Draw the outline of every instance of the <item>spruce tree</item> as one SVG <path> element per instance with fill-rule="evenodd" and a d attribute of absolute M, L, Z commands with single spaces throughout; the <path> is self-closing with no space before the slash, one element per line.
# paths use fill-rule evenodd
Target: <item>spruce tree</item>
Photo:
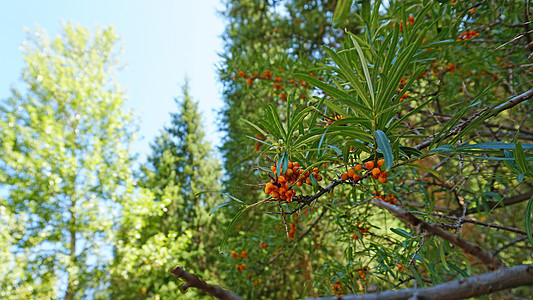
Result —
<path fill-rule="evenodd" d="M 117 256 L 112 286 L 113 298 L 128 298 L 133 294 L 148 297 L 174 298 L 182 296 L 174 279 L 167 271 L 178 264 L 183 264 L 189 270 L 198 274 L 207 274 L 207 269 L 215 269 L 216 241 L 221 235 L 217 229 L 223 226 L 215 226 L 215 221 L 220 224 L 222 219 L 209 218 L 208 212 L 214 205 L 215 196 L 204 191 L 219 191 L 220 167 L 212 155 L 211 148 L 204 135 L 197 103 L 193 101 L 189 94 L 188 82 L 184 84 L 182 98 L 176 101 L 178 112 L 171 114 L 171 125 L 164 128 L 151 146 L 152 151 L 143 170 L 143 177 L 140 184 L 141 189 L 147 195 L 142 202 L 133 204 L 124 209 L 123 235 L 117 244 Z M 194 298 L 200 295 L 193 293 L 186 294 Z"/>

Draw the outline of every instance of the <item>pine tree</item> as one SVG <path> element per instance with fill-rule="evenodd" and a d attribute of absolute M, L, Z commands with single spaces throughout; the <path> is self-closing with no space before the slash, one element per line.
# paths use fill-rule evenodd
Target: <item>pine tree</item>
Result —
<path fill-rule="evenodd" d="M 24 58 L 26 65 L 21 76 L 28 91 L 23 92 L 13 89 L 12 96 L 0 105 L 0 191 L 7 193 L 0 205 L 12 216 L 7 217 L 7 230 L 11 236 L 10 251 L 25 259 L 14 262 L 25 271 L 10 284 L 23 288 L 26 293 L 12 295 L 7 297 L 36 298 L 55 298 L 62 295 L 67 299 L 89 296 L 103 286 L 104 275 L 102 271 L 107 262 L 104 246 L 109 245 L 118 204 L 131 193 L 129 142 L 131 138 L 130 115 L 122 111 L 124 95 L 114 79 L 118 64 L 117 37 L 113 28 L 99 28 L 93 33 L 78 25 L 64 24 L 62 35 L 50 39 L 44 30 L 38 30 L 26 40 Z"/>
<path fill-rule="evenodd" d="M 175 284 L 175 280 L 167 271 L 176 264 L 184 264 L 188 269 L 200 274 L 207 274 L 208 270 L 216 267 L 215 257 L 216 241 L 221 235 L 215 223 L 221 224 L 222 218 L 209 218 L 208 212 L 214 205 L 215 198 L 212 194 L 200 193 L 208 190 L 219 191 L 220 167 L 212 155 L 210 146 L 205 140 L 197 103 L 192 100 L 188 91 L 188 83 L 184 83 L 182 100 L 177 100 L 178 113 L 171 113 L 171 124 L 162 130 L 151 146 L 153 152 L 148 158 L 148 162 L 143 169 L 144 176 L 140 183 L 142 190 L 150 192 L 151 200 L 144 200 L 125 208 L 125 221 L 123 225 L 127 232 L 117 244 L 117 257 L 115 275 L 112 288 L 113 298 L 128 297 L 133 294 L 165 298 L 181 297 L 181 293 Z M 187 293 L 194 298 L 199 296 L 194 293 Z M 136 273 L 139 268 L 143 270 L 142 274 Z M 138 211 L 141 206 L 145 213 Z"/>

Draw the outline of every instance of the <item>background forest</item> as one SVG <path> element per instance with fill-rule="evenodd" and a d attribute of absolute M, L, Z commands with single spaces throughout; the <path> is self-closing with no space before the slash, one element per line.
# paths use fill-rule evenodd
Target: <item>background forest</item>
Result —
<path fill-rule="evenodd" d="M 65 22 L 59 35 L 52 37 L 38 28 L 24 41 L 22 81 L 0 105 L 0 260 L 0 299 L 202 299 L 215 292 L 224 299 L 290 299 L 372 293 L 377 299 L 440 298 L 458 299 L 478 296 L 493 299 L 526 299 L 533 294 L 533 241 L 531 218 L 533 211 L 533 121 L 533 76 L 532 7 L 528 1 L 279 1 L 225 0 L 221 16 L 224 20 L 223 49 L 217 66 L 224 104 L 217 122 L 224 135 L 221 147 L 215 150 L 206 140 L 198 106 L 187 80 L 169 112 L 170 121 L 150 144 L 150 155 L 139 165 L 131 145 L 139 129 L 133 113 L 125 108 L 127 95 L 117 76 L 123 63 L 119 38 L 114 27 L 88 28 Z M 201 285 L 191 274 L 197 275 L 209 284 Z"/>

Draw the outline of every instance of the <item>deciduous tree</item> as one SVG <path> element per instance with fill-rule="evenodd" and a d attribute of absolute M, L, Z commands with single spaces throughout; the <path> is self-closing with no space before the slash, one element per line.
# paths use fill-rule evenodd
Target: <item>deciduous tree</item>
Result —
<path fill-rule="evenodd" d="M 102 288 L 105 277 L 104 268 L 111 254 L 109 248 L 122 199 L 131 197 L 133 180 L 131 176 L 129 144 L 132 135 L 131 116 L 123 110 L 124 94 L 115 79 L 117 69 L 120 65 L 116 33 L 112 27 L 99 28 L 92 32 L 78 25 L 64 24 L 60 35 L 50 38 L 43 29 L 36 29 L 23 44 L 25 67 L 22 73 L 22 89 L 12 89 L 12 96 L 0 105 L 0 187 L 4 195 L 1 208 L 8 214 L 2 221 L 11 238 L 3 240 L 12 254 L 1 257 L 1 264 L 7 266 L 5 260 L 12 256 L 24 258 L 7 263 L 17 270 L 19 266 L 23 268 L 10 283 L 13 287 L 22 287 L 22 293 L 16 288 L 9 297 L 22 298 L 53 298 L 63 296 L 66 300 L 88 296 Z"/>

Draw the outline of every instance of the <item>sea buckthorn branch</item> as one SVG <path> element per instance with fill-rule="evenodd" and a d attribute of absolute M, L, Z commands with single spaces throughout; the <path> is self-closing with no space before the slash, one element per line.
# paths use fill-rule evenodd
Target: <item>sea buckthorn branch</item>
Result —
<path fill-rule="evenodd" d="M 496 224 L 492 223 L 488 223 L 476 220 L 465 218 L 460 218 L 458 217 L 445 215 L 437 213 L 433 213 L 430 215 L 438 217 L 453 220 L 457 220 L 455 221 L 461 220 L 461 222 L 471 223 L 474 224 L 488 227 L 498 229 L 504 230 L 521 234 L 525 235 L 528 233 L 527 232 L 521 229 Z"/>
<path fill-rule="evenodd" d="M 523 236 L 514 239 L 508 243 L 504 245 L 503 245 L 494 251 L 493 250 L 493 255 L 497 255 L 502 251 L 507 248 L 512 246 L 520 242 L 525 241 L 529 238 L 527 236 Z"/>
<path fill-rule="evenodd" d="M 409 212 L 397 206 L 389 204 L 380 200 L 374 199 L 370 202 L 376 206 L 389 211 L 391 213 L 398 218 L 406 221 L 412 225 L 428 232 L 431 234 L 436 235 L 461 248 L 464 252 L 472 255 L 478 258 L 484 264 L 491 268 L 499 268 L 505 266 L 499 258 L 484 250 L 478 245 L 460 238 L 454 234 L 448 232 L 436 225 L 422 221 Z"/>
<path fill-rule="evenodd" d="M 292 198 L 292 202 L 301 203 L 301 205 L 289 212 L 264 212 L 270 214 L 279 214 L 290 215 L 295 213 L 299 211 L 316 200 L 323 195 L 328 192 L 332 192 L 335 187 L 341 184 L 348 184 L 354 186 L 357 184 L 350 179 L 346 180 L 339 179 L 333 182 L 329 185 L 323 189 L 319 184 L 319 190 L 316 194 L 308 196 L 299 195 Z M 430 154 L 426 154 L 421 157 L 411 158 L 407 160 L 397 163 L 391 167 L 391 171 L 393 169 L 423 158 Z M 366 172 L 359 177 L 356 181 L 361 181 L 367 178 L 372 176 L 372 169 Z"/>
<path fill-rule="evenodd" d="M 315 227 L 325 214 L 327 210 L 328 209 L 324 208 L 323 209 L 321 213 L 309 226 L 307 230 L 303 232 L 295 242 L 291 244 L 289 248 L 292 246 L 293 250 L 289 257 L 292 257 L 296 249 L 297 244 L 307 235 L 311 232 L 311 230 Z M 268 266 L 278 259 L 281 255 L 284 250 L 282 247 L 269 261 L 268 260 L 265 264 L 264 263 L 262 268 L 256 272 L 256 275 L 260 275 L 265 269 Z"/>
<path fill-rule="evenodd" d="M 527 200 L 533 196 L 533 189 L 528 192 L 515 196 L 511 197 L 507 197 L 502 200 L 498 201 L 491 201 L 486 203 L 488 207 L 488 211 L 491 211 L 495 209 L 523 202 Z M 468 215 L 485 211 L 485 207 L 477 207 L 475 208 L 470 208 L 466 210 L 466 215 Z M 462 209 L 455 209 L 449 213 L 456 216 L 462 214 Z"/>
<path fill-rule="evenodd" d="M 527 285 L 533 285 L 533 264 L 526 264 L 505 268 L 475 276 L 463 278 L 426 288 L 420 289 L 411 288 L 393 291 L 387 291 L 379 293 L 358 295 L 346 295 L 342 296 L 342 300 L 381 300 L 404 299 L 461 299 L 485 295 L 499 291 Z M 308 300 L 314 299 L 317 300 L 335 300 L 341 298 L 335 297 L 326 297 L 322 298 L 308 298 Z"/>
<path fill-rule="evenodd" d="M 437 135 L 434 135 L 425 141 L 415 146 L 414 148 L 420 150 L 429 147 L 434 140 L 440 141 L 445 139 L 451 136 L 459 134 L 462 130 L 466 128 L 470 123 L 474 122 L 484 116 L 485 111 L 486 113 L 487 111 L 491 118 L 503 111 L 511 108 L 522 102 L 528 100 L 533 97 L 533 88 L 521 94 L 516 96 L 501 104 L 490 107 L 485 108 L 477 112 L 469 118 L 463 122 L 453 127 L 447 134 L 437 138 Z"/>
<path fill-rule="evenodd" d="M 242 298 L 235 294 L 220 287 L 221 286 L 211 285 L 200 279 L 200 277 L 196 275 L 187 272 L 178 266 L 173 269 L 170 272 L 172 275 L 187 282 L 179 287 L 182 292 L 186 292 L 189 287 L 193 287 L 201 290 L 207 294 L 222 300 L 242 300 Z"/>

